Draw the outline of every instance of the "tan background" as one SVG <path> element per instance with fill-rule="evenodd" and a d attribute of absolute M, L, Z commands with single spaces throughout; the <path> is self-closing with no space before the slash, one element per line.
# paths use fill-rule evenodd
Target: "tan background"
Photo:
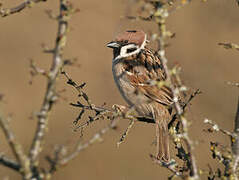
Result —
<path fill-rule="evenodd" d="M 195 152 L 199 166 L 205 169 L 208 162 L 217 167 L 209 152 L 209 140 L 214 139 L 223 142 L 228 142 L 226 137 L 219 135 L 215 136 L 203 132 L 203 121 L 205 117 L 215 121 L 226 129 L 232 130 L 238 94 L 238 89 L 227 85 L 225 81 L 238 81 L 239 51 L 226 50 L 218 46 L 217 42 L 230 42 L 239 43 L 238 33 L 239 29 L 239 8 L 233 0 L 211 0 L 206 3 L 196 1 L 171 15 L 168 20 L 168 27 L 171 31 L 176 33 L 176 37 L 170 41 L 171 45 L 166 52 L 171 64 L 180 63 L 183 68 L 182 78 L 188 86 L 201 89 L 204 93 L 195 99 L 188 113 L 188 118 L 193 122 L 191 130 L 192 137 L 198 141 Z M 45 90 L 46 82 L 44 77 L 39 76 L 33 79 L 33 85 L 27 84 L 30 79 L 29 70 L 29 59 L 33 58 L 40 67 L 48 68 L 51 61 L 51 56 L 42 53 L 41 44 L 44 43 L 53 48 L 57 27 L 56 22 L 48 18 L 44 11 L 51 8 L 57 13 L 59 1 L 53 0 L 48 2 L 37 4 L 32 9 L 28 9 L 17 15 L 13 15 L 0 20 L 0 93 L 5 94 L 4 101 L 0 106 L 6 114 L 12 114 L 11 127 L 17 135 L 17 139 L 23 144 L 25 149 L 29 148 L 37 121 L 28 119 L 32 113 L 39 110 Z M 68 42 L 65 52 L 65 58 L 78 57 L 81 68 L 74 67 L 65 69 L 75 81 L 88 83 L 86 89 L 91 99 L 95 104 L 100 105 L 106 102 L 108 106 L 116 103 L 125 104 L 113 82 L 111 71 L 111 64 L 112 52 L 105 46 L 118 32 L 128 29 L 142 28 L 147 31 L 155 26 L 147 23 L 142 24 L 129 22 L 125 20 L 120 20 L 120 16 L 125 14 L 128 4 L 123 0 L 86 1 L 80 0 L 73 3 L 82 10 L 79 14 L 75 15 L 70 23 L 71 30 L 68 36 Z M 116 144 L 127 125 L 128 121 L 122 120 L 117 131 L 113 131 L 104 136 L 104 142 L 96 144 L 83 152 L 67 166 L 61 169 L 53 178 L 59 180 L 67 179 L 74 180 L 79 179 L 92 180 L 96 179 L 113 180 L 146 180 L 166 179 L 168 171 L 155 165 L 149 158 L 149 154 L 154 152 L 155 148 L 152 144 L 155 132 L 152 125 L 141 123 L 136 124 L 123 144 L 117 149 Z M 64 78 L 60 77 L 58 88 L 67 90 L 62 96 L 67 97 L 67 101 L 59 100 L 51 115 L 49 130 L 44 151 L 41 155 L 43 166 L 47 166 L 43 157 L 52 151 L 55 144 L 65 144 L 72 148 L 79 139 L 81 134 L 72 131 L 73 127 L 72 122 L 80 111 L 72 107 L 68 103 L 77 101 L 77 95 L 75 91 L 64 83 Z M 83 140 L 85 141 L 98 130 L 106 125 L 107 121 L 99 121 L 85 130 Z M 14 172 L 0 165 L 0 180 L 7 176 L 11 179 L 21 179 Z M 1 131 L 0 136 L 0 151 L 10 155 L 9 149 Z M 20 0 L 11 2 L 4 0 L 5 7 L 11 7 L 21 2 Z"/>

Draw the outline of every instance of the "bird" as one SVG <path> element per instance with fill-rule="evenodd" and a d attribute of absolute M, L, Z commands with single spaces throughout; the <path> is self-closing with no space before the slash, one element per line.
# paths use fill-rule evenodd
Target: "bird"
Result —
<path fill-rule="evenodd" d="M 130 108 L 134 109 L 137 117 L 153 119 L 156 127 L 156 158 L 165 162 L 169 162 L 170 158 L 169 137 L 168 124 L 172 116 L 172 111 L 173 97 L 171 89 L 165 85 L 159 87 L 157 82 L 164 82 L 167 78 L 162 62 L 160 58 L 155 51 L 147 47 L 148 44 L 147 35 L 143 30 L 128 30 L 118 34 L 115 39 L 107 44 L 108 47 L 113 49 L 112 70 L 114 81 L 120 93 Z"/>

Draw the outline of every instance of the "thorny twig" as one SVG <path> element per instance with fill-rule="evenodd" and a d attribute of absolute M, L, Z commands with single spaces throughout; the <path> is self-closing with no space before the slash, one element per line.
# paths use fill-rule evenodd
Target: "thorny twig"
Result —
<path fill-rule="evenodd" d="M 156 123 L 152 120 L 148 120 L 143 118 L 138 118 L 132 115 L 134 111 L 134 107 L 130 108 L 120 105 L 116 105 L 116 104 L 112 106 L 112 109 L 108 109 L 103 107 L 98 107 L 91 103 L 88 96 L 84 91 L 83 88 L 85 85 L 85 83 L 79 85 L 69 77 L 69 75 L 64 71 L 60 72 L 67 78 L 67 83 L 75 88 L 79 94 L 78 96 L 83 98 L 83 99 L 87 104 L 86 106 L 85 104 L 79 101 L 75 104 L 71 103 L 71 105 L 77 107 L 81 108 L 81 110 L 78 116 L 74 122 L 74 124 L 77 124 L 78 122 L 82 117 L 85 112 L 85 110 L 87 110 L 95 112 L 95 117 L 89 116 L 89 120 L 84 123 L 81 124 L 76 127 L 75 130 L 79 129 L 82 130 L 89 125 L 94 122 L 101 119 L 109 119 L 113 123 L 119 118 L 129 119 L 130 123 L 123 134 L 122 135 L 118 143 L 117 144 L 118 146 L 124 141 L 130 130 L 134 124 L 135 120 L 139 119 L 138 120 L 150 123 Z"/>
<path fill-rule="evenodd" d="M 83 91 L 83 87 L 87 84 L 85 83 L 81 83 L 83 84 L 79 85 L 69 77 L 67 73 L 64 71 L 62 71 L 61 74 L 63 74 L 67 79 L 67 84 L 71 85 L 72 86 L 78 91 L 79 95 L 77 96 L 82 97 L 83 97 L 83 98 L 87 104 L 89 106 L 86 106 L 90 109 L 93 109 L 94 107 L 94 105 L 92 105 L 90 100 L 86 93 Z"/>
<path fill-rule="evenodd" d="M 81 151 L 87 148 L 96 142 L 102 140 L 102 135 L 103 135 L 111 129 L 115 129 L 116 128 L 117 120 L 116 118 L 120 115 L 116 113 L 115 112 L 102 107 L 97 107 L 93 104 L 91 102 L 88 96 L 83 90 L 84 85 L 85 87 L 85 83 L 81 84 L 83 85 L 79 85 L 74 81 L 73 81 L 65 71 L 60 72 L 67 78 L 67 83 L 75 88 L 79 94 L 79 96 L 83 98 L 87 104 L 88 105 L 83 105 L 82 103 L 78 101 L 77 104 L 71 104 L 71 105 L 87 110 L 93 111 L 97 114 L 93 117 L 90 117 L 90 120 L 85 123 L 78 126 L 77 128 L 83 128 L 87 126 L 91 123 L 97 120 L 107 118 L 112 120 L 109 125 L 102 129 L 97 133 L 88 141 L 84 144 L 80 143 L 76 146 L 72 152 L 66 155 L 65 155 L 61 158 L 56 158 L 52 159 L 48 157 L 48 160 L 51 164 L 51 168 L 49 172 L 48 171 L 48 176 L 51 176 L 58 168 L 63 166 L 67 164 L 73 159 L 77 157 Z M 84 112 L 81 111 L 81 112 L 75 123 L 75 125 L 82 116 Z M 55 152 L 55 154 L 59 154 L 57 153 Z"/>
<path fill-rule="evenodd" d="M 89 116 L 89 120 L 82 124 L 78 125 L 75 129 L 75 130 L 79 129 L 83 130 L 82 129 L 88 126 L 92 123 L 102 118 L 107 117 L 107 114 L 111 113 L 111 111 L 103 107 L 98 107 L 91 103 L 91 101 L 88 96 L 84 91 L 83 89 L 86 84 L 87 83 L 81 83 L 83 84 L 79 85 L 73 80 L 72 80 L 66 72 L 62 70 L 61 73 L 62 74 L 66 77 L 67 81 L 67 83 L 76 89 L 79 94 L 77 95 L 85 101 L 87 105 L 85 105 L 79 101 L 78 100 L 76 104 L 72 103 L 70 105 L 81 108 L 81 111 L 78 116 L 74 122 L 75 126 L 82 117 L 86 110 L 94 111 L 96 115 L 93 117 Z"/>
<path fill-rule="evenodd" d="M 80 97 L 84 98 L 82 99 L 88 104 L 86 105 L 78 100 L 76 104 L 72 103 L 71 104 L 72 106 L 81 108 L 81 110 L 78 116 L 74 122 L 74 124 L 77 124 L 78 122 L 82 117 L 85 112 L 85 110 L 93 111 L 97 114 L 93 117 L 89 116 L 89 120 L 84 123 L 81 124 L 76 127 L 75 130 L 79 129 L 82 130 L 86 127 L 90 125 L 92 123 L 101 119 L 109 119 L 113 121 L 118 118 L 130 119 L 130 123 L 122 135 L 118 143 L 117 142 L 118 147 L 125 139 L 136 120 L 143 122 L 150 123 L 154 123 L 156 122 L 152 119 L 145 118 L 143 117 L 138 117 L 131 114 L 134 112 L 134 107 L 128 109 L 127 107 L 119 105 L 113 105 L 112 109 L 108 109 L 103 107 L 98 107 L 91 103 L 88 96 L 84 91 L 83 88 L 85 85 L 85 83 L 79 85 L 69 77 L 69 75 L 64 71 L 62 71 L 62 73 L 67 79 L 67 83 L 75 88 L 79 93 L 79 97 Z M 183 106 L 183 109 L 187 108 L 186 107 L 197 94 L 200 94 L 200 90 L 197 90 L 193 93 L 192 93 L 188 100 L 187 100 Z M 177 114 L 176 113 L 173 117 L 171 122 L 173 123 L 173 121 L 177 118 Z"/>
<path fill-rule="evenodd" d="M 81 108 L 82 109 L 78 116 L 74 122 L 74 124 L 77 124 L 78 122 L 82 117 L 85 112 L 85 110 L 90 110 L 95 111 L 96 115 L 95 117 L 89 117 L 89 120 L 84 123 L 81 124 L 76 127 L 75 130 L 80 129 L 82 129 L 88 126 L 92 123 L 105 117 L 112 120 L 113 119 L 120 117 L 122 117 L 126 119 L 130 119 L 131 122 L 132 120 L 132 116 L 129 116 L 129 112 L 133 110 L 121 105 L 114 105 L 112 109 L 108 109 L 102 106 L 103 107 L 96 106 L 90 102 L 88 95 L 84 92 L 83 87 L 87 84 L 83 83 L 80 85 L 73 81 L 65 71 L 60 72 L 67 78 L 67 83 L 75 88 L 79 93 L 79 97 L 82 97 L 83 99 L 87 104 L 88 105 L 84 105 L 81 101 L 77 101 L 77 103 L 70 103 L 72 106 Z M 186 102 L 184 103 L 183 108 L 184 109 L 186 108 L 196 95 L 200 94 L 201 92 L 198 88 L 197 90 L 193 92 Z M 142 122 L 151 123 L 156 123 L 153 119 L 141 117 L 135 117 L 138 121 Z M 124 134 L 122 136 L 126 136 L 125 134 L 128 134 L 128 131 L 132 125 L 132 121 L 129 126 L 126 130 Z M 177 114 L 176 113 L 173 117 L 171 122 L 173 123 L 173 121 L 177 118 Z M 122 140 L 124 140 L 124 137 L 123 138 L 121 137 Z"/>
<path fill-rule="evenodd" d="M 15 7 L 7 9 L 1 8 L 1 3 L 0 6 L 0 16 L 5 17 L 10 15 L 13 14 L 17 13 L 23 10 L 27 7 L 31 7 L 35 4 L 37 3 L 47 1 L 45 0 L 25 0 L 24 2 L 20 4 Z"/>

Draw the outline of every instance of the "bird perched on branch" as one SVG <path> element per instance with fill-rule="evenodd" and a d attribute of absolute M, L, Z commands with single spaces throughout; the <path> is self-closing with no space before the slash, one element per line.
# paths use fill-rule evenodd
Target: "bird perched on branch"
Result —
<path fill-rule="evenodd" d="M 115 82 L 121 94 L 130 107 L 135 109 L 138 117 L 144 117 L 154 119 L 156 126 L 157 150 L 157 158 L 167 162 L 170 160 L 169 140 L 168 124 L 171 119 L 171 113 L 173 101 L 172 92 L 164 83 L 167 77 L 166 77 L 163 66 L 160 59 L 153 50 L 147 48 L 147 43 L 148 43 L 146 34 L 140 30 L 133 30 L 131 31 L 127 31 L 120 34 L 112 41 L 107 44 L 108 47 L 113 49 L 112 69 Z M 160 81 L 162 85 L 160 86 Z"/>

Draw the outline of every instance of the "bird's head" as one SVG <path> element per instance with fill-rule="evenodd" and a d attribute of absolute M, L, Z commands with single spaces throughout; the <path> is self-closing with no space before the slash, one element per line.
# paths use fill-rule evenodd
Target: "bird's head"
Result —
<path fill-rule="evenodd" d="M 107 47 L 112 48 L 114 56 L 113 61 L 116 60 L 118 60 L 124 58 L 130 57 L 130 56 L 138 54 L 145 46 L 147 42 L 146 35 L 142 30 L 130 30 L 125 32 L 124 32 L 117 35 L 115 39 L 107 44 Z"/>

